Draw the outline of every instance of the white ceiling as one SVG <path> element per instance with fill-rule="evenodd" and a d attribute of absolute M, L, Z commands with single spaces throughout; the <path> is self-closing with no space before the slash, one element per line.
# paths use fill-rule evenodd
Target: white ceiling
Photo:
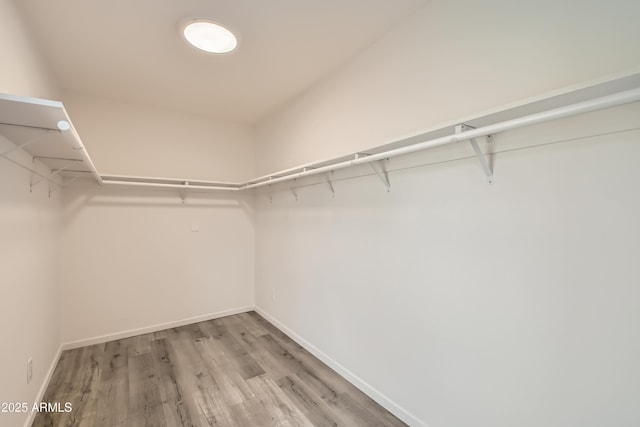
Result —
<path fill-rule="evenodd" d="M 62 89 L 70 91 L 177 109 L 239 123 L 255 123 L 330 73 L 426 3 L 427 0 L 110 0 L 18 0 L 25 19 Z M 203 54 L 187 44 L 180 33 L 181 23 L 192 18 L 207 18 L 221 23 L 234 31 L 239 38 L 239 48 L 230 55 Z"/>

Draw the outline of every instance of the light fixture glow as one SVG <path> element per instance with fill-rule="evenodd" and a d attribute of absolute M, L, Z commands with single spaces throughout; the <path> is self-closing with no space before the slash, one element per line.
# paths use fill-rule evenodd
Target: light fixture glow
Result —
<path fill-rule="evenodd" d="M 226 53 L 232 51 L 237 45 L 236 37 L 228 30 L 220 25 L 210 21 L 199 20 L 189 23 L 184 29 L 184 37 L 188 42 L 197 48 L 212 53 Z"/>

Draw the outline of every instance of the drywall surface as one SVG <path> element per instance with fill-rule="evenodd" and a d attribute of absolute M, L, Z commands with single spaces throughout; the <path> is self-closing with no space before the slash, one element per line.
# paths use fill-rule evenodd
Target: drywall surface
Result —
<path fill-rule="evenodd" d="M 200 317 L 254 305 L 254 230 L 252 209 L 248 199 L 189 193 L 183 205 L 177 192 L 165 192 L 116 189 L 88 186 L 66 189 L 63 198 L 63 228 L 61 248 L 62 270 L 61 288 L 62 336 L 64 344 Z"/>
<path fill-rule="evenodd" d="M 28 403 L 28 413 L 12 413 L 0 412 L 0 425 L 8 427 L 20 426 L 25 423 L 52 363 L 55 359 L 60 345 L 57 283 L 58 267 L 57 245 L 60 229 L 60 208 L 59 191 L 49 198 L 48 184 L 44 181 L 33 188 L 33 192 L 29 191 L 31 177 L 29 172 L 0 158 L 0 269 L 2 276 L 0 283 L 0 339 L 3 344 L 0 354 L 0 402 Z M 37 161 L 34 165 L 31 158 L 19 152 L 15 152 L 10 155 L 13 159 L 38 168 Z M 15 146 L 0 134 L 0 153 L 10 149 Z M 27 360 L 30 356 L 33 360 L 33 379 L 27 385 Z"/>
<path fill-rule="evenodd" d="M 489 186 L 469 144 L 389 160 L 391 192 L 370 169 L 360 168 L 363 178 L 347 179 L 342 171 L 333 175 L 334 198 L 326 184 L 305 187 L 307 181 L 298 181 L 298 202 L 289 191 L 273 191 L 271 203 L 266 195 L 259 196 L 256 221 L 256 306 L 348 371 L 346 377 L 358 379 L 383 396 L 375 397 L 412 425 L 439 427 L 599 427 L 605 425 L 628 427 L 640 425 L 640 339 L 640 193 L 637 186 L 640 181 L 640 103 L 496 135 L 493 143 L 482 147 L 497 152 L 491 158 L 497 183 Z"/>
<path fill-rule="evenodd" d="M 636 23 L 640 12 L 640 3 L 626 0 L 598 1 L 556 1 L 516 2 L 507 0 L 463 1 L 432 0 L 424 8 L 348 63 L 344 68 L 268 119 L 257 130 L 256 144 L 259 175 L 305 163 L 365 150 L 435 126 L 541 94 L 640 67 L 640 26 Z"/>
<path fill-rule="evenodd" d="M 2 66 L 0 66 L 0 93 L 49 99 L 57 99 L 59 94 L 54 81 L 45 65 L 42 61 L 29 33 L 23 23 L 14 1 L 10 0 L 0 0 L 0 52 L 2 52 Z"/>
<path fill-rule="evenodd" d="M 253 133 L 250 127 L 214 121 L 210 118 L 192 115 L 182 112 L 71 93 L 65 93 L 62 100 L 98 170 L 104 174 L 113 174 L 226 181 L 242 181 L 255 176 Z"/>

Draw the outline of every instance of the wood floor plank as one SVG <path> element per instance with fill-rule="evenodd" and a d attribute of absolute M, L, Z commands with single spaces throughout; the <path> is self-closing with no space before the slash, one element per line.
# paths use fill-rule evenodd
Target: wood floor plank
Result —
<path fill-rule="evenodd" d="M 275 381 L 276 381 L 292 373 L 286 364 L 281 363 L 279 354 L 275 354 L 264 346 L 263 341 L 267 335 L 256 337 L 254 337 L 250 334 L 244 336 L 242 341 L 241 341 L 249 353 L 263 369 L 267 375 Z"/>
<path fill-rule="evenodd" d="M 101 386 L 102 389 L 101 402 L 97 409 L 95 419 L 95 425 L 101 427 L 125 425 L 129 411 L 129 401 L 128 396 L 129 390 L 129 386 L 126 369 L 120 376 L 114 377 L 109 381 L 103 382 Z"/>
<path fill-rule="evenodd" d="M 306 418 L 302 412 L 281 390 L 268 376 L 259 376 L 248 380 L 247 382 L 251 387 L 255 394 L 257 399 L 266 410 L 269 415 L 269 419 L 264 421 L 266 421 L 265 425 L 282 426 L 304 426 L 313 427 L 313 424 Z"/>
<path fill-rule="evenodd" d="M 215 321 L 199 324 L 204 334 L 211 333 L 210 337 L 217 342 L 223 351 L 230 355 L 229 359 L 232 364 L 234 364 L 236 369 L 245 380 L 263 374 L 263 370 L 248 353 L 244 347 L 233 337 L 223 322 Z"/>
<path fill-rule="evenodd" d="M 217 384 L 220 391 L 228 404 L 234 404 L 241 403 L 248 398 L 254 397 L 246 385 L 243 378 L 234 370 L 235 366 L 227 356 L 220 348 L 216 348 L 215 343 L 210 343 L 211 338 L 196 343 L 196 348 L 200 351 L 203 356 L 203 363 L 206 365 L 208 373 L 213 377 Z"/>
<path fill-rule="evenodd" d="M 333 412 L 321 398 L 313 393 L 300 382 L 296 377 L 286 376 L 278 381 L 278 385 L 312 423 L 315 427 L 336 427 L 339 425 Z"/>
<path fill-rule="evenodd" d="M 340 426 L 400 426 L 404 424 L 255 312 L 251 312 L 63 352 L 45 395 L 44 402 L 72 402 L 72 413 L 38 413 L 32 426 L 104 427 L 305 426 L 335 427 Z"/>
<path fill-rule="evenodd" d="M 59 403 L 73 402 L 73 411 L 69 413 L 63 412 L 41 413 L 37 415 L 33 425 L 73 426 L 83 424 L 83 419 L 93 419 L 97 410 L 100 378 L 99 360 L 101 352 L 101 346 L 92 346 L 79 349 L 65 361 L 63 370 L 58 373 L 58 388 L 50 388 L 45 394 L 44 402 Z M 73 368 L 76 363 L 84 367 L 81 371 Z"/>
<path fill-rule="evenodd" d="M 168 342 L 169 354 L 174 363 L 174 368 L 176 372 L 176 380 L 185 399 L 186 406 L 191 415 L 192 420 L 199 425 L 222 425 L 230 419 L 231 415 L 223 400 L 223 394 L 215 380 L 210 374 L 195 345 L 195 339 L 203 338 L 197 329 L 184 330 L 179 328 L 171 331 Z"/>
<path fill-rule="evenodd" d="M 256 397 L 253 397 L 240 404 L 232 405 L 230 408 L 237 422 L 236 426 L 259 426 L 268 425 L 271 417 L 263 403 L 259 401 Z"/>
<path fill-rule="evenodd" d="M 175 369 L 167 348 L 166 338 L 156 339 L 151 343 L 151 352 L 153 359 L 153 366 L 158 379 L 160 399 L 162 400 L 162 408 L 167 426 L 191 426 L 192 424 L 190 412 L 187 410 L 182 390 L 177 382 Z M 166 333 L 162 335 L 166 337 Z"/>
<path fill-rule="evenodd" d="M 129 357 L 129 411 L 134 417 L 138 417 L 144 420 L 145 425 L 156 426 L 160 427 L 165 426 L 162 404 L 162 400 L 160 397 L 160 390 L 155 373 L 151 351 Z"/>
<path fill-rule="evenodd" d="M 101 427 L 124 425 L 129 409 L 129 400 L 128 398 L 129 386 L 128 346 L 124 340 L 119 340 L 106 343 L 103 349 L 103 353 L 101 359 L 101 381 L 99 389 L 100 395 L 99 394 L 100 403 L 97 408 L 94 420 L 96 426 Z"/>
<path fill-rule="evenodd" d="M 267 334 L 269 332 L 265 328 L 253 320 L 249 313 L 242 313 L 235 316 L 229 316 L 221 319 L 224 323 L 228 325 L 230 324 L 235 325 L 242 326 L 251 334 L 256 337 Z"/>

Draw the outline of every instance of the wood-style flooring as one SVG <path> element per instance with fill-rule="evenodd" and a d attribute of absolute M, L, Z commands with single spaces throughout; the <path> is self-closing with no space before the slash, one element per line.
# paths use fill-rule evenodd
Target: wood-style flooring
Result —
<path fill-rule="evenodd" d="M 33 426 L 137 427 L 220 426 L 400 426 L 404 424 L 256 313 L 251 312 L 63 352 L 45 396 L 45 402 L 71 402 L 73 410 L 68 413 L 38 413 Z"/>

